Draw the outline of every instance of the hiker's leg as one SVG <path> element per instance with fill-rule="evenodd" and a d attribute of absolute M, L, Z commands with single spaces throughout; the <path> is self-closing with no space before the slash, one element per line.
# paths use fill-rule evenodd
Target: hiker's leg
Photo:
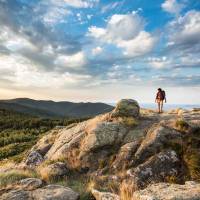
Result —
<path fill-rule="evenodd" d="M 163 101 L 161 101 L 160 106 L 160 108 L 161 106 L 160 111 L 163 112 Z"/>
<path fill-rule="evenodd" d="M 158 111 L 160 114 L 160 102 L 158 100 Z"/>

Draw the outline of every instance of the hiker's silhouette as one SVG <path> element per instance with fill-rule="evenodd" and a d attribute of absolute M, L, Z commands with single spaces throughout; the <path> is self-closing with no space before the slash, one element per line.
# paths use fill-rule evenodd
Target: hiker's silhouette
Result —
<path fill-rule="evenodd" d="M 158 88 L 156 95 L 155 101 L 158 105 L 158 113 L 162 113 L 163 111 L 163 102 L 167 103 L 165 102 L 167 102 L 166 99 L 166 95 L 165 91 L 160 88 Z"/>

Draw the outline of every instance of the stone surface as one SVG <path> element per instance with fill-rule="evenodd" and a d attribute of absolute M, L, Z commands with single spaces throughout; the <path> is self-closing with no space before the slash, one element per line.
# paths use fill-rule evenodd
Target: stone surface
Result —
<path fill-rule="evenodd" d="M 78 200 L 79 198 L 79 194 L 75 192 L 71 189 L 63 186 L 55 185 L 49 185 L 42 188 L 36 190 L 32 192 L 32 196 L 34 200 Z"/>
<path fill-rule="evenodd" d="M 57 163 L 50 164 L 46 166 L 41 166 L 38 171 L 39 171 L 39 174 L 40 172 L 42 178 L 46 180 L 53 179 L 57 179 L 68 174 L 68 170 L 65 163 L 59 162 L 55 162 Z"/>
<path fill-rule="evenodd" d="M 129 143 L 126 144 L 121 147 L 113 163 L 112 164 L 112 168 L 115 170 L 121 170 L 126 169 L 129 165 L 138 147 L 140 143 L 140 141 L 136 140 L 136 141 Z"/>
<path fill-rule="evenodd" d="M 130 177 L 130 179 L 135 187 L 135 188 L 139 189 L 144 188 L 149 184 L 151 183 L 155 183 L 165 181 L 170 177 L 176 177 L 180 169 L 180 161 L 175 151 L 171 150 L 167 150 L 169 151 L 159 153 L 159 154 L 153 156 L 145 162 L 137 167 L 129 170 L 128 169 L 127 173 Z"/>
<path fill-rule="evenodd" d="M 27 157 L 26 161 L 25 162 L 26 165 L 31 166 L 31 167 L 36 166 L 43 162 L 44 159 L 43 158 L 41 154 L 37 151 L 31 151 Z"/>
<path fill-rule="evenodd" d="M 137 117 L 139 116 L 140 108 L 138 102 L 132 99 L 122 99 L 122 100 L 118 102 L 116 108 L 114 110 L 111 114 L 112 117 Z"/>
<path fill-rule="evenodd" d="M 6 193 L 5 193 L 1 196 L 0 197 L 1 200 L 34 200 L 30 197 L 30 193 L 28 191 L 22 190 L 12 190 L 10 191 Z"/>
<path fill-rule="evenodd" d="M 174 129 L 158 124 L 158 125 L 152 127 L 148 132 L 137 151 L 135 155 L 136 159 L 138 163 L 141 163 L 149 157 L 159 152 L 165 148 L 166 147 L 170 147 L 170 143 L 172 142 L 174 143 L 181 144 L 182 142 L 182 134 Z"/>
<path fill-rule="evenodd" d="M 70 188 L 58 185 L 49 185 L 42 187 L 41 186 L 43 185 L 40 185 L 41 181 L 39 182 L 38 180 L 30 179 L 25 179 L 21 181 L 18 186 L 18 189 L 14 188 L 9 188 L 9 190 L 4 192 L 0 197 L 1 200 L 78 200 L 79 198 L 79 194 L 75 192 L 71 189 Z"/>
<path fill-rule="evenodd" d="M 115 194 L 107 192 L 100 192 L 94 189 L 91 191 L 96 200 L 120 200 L 119 196 Z"/>
<path fill-rule="evenodd" d="M 18 187 L 22 188 L 20 189 L 31 190 L 36 189 L 42 186 L 43 184 L 42 180 L 41 180 L 37 178 L 27 178 L 22 180 L 18 183 Z"/>
<path fill-rule="evenodd" d="M 99 161 L 94 158 L 104 159 L 111 154 L 115 150 L 119 149 L 121 145 L 130 140 L 134 140 L 134 137 L 138 137 L 137 134 L 133 135 L 130 131 L 131 128 L 124 124 L 122 118 L 125 117 L 133 118 L 139 116 L 139 107 L 138 103 L 134 100 L 128 99 L 124 99 L 119 102 L 116 107 L 111 113 L 100 115 L 94 118 L 77 124 L 72 126 L 60 129 L 61 130 L 56 129 L 43 137 L 32 149 L 33 150 L 29 155 L 25 163 L 30 166 L 35 166 L 39 164 L 43 161 L 43 156 L 45 160 L 54 160 L 65 159 L 69 168 L 85 169 L 88 168 L 94 170 L 97 166 Z M 127 138 L 126 136 L 129 134 Z"/>
<path fill-rule="evenodd" d="M 190 182 L 186 182 L 185 185 L 172 184 L 166 183 L 160 183 L 151 185 L 145 189 L 143 190 L 136 191 L 133 195 L 132 199 L 135 200 L 200 200 L 200 183 Z"/>

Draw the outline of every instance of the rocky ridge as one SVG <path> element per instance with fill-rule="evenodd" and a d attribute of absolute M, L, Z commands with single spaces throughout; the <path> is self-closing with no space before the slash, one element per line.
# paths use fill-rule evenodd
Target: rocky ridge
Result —
<path fill-rule="evenodd" d="M 92 190 L 93 196 L 97 199 L 123 199 L 124 193 L 130 193 L 129 195 L 130 199 L 139 200 L 155 199 L 160 200 L 184 199 L 193 200 L 200 199 L 199 183 L 200 179 L 198 175 L 200 167 L 200 109 L 194 109 L 190 111 L 179 109 L 158 115 L 155 111 L 144 109 L 140 109 L 139 105 L 135 100 L 125 99 L 119 102 L 114 110 L 109 113 L 98 116 L 92 119 L 48 132 L 30 151 L 23 163 L 17 167 L 20 168 L 34 170 L 39 174 L 46 186 L 41 186 L 30 191 L 20 186 L 20 192 L 12 186 L 9 189 L 1 191 L 2 198 L 13 199 L 12 195 L 24 195 L 31 199 L 39 199 L 36 194 L 38 190 L 48 195 L 53 195 L 50 191 L 55 190 L 58 196 L 49 198 L 45 197 L 40 199 L 74 199 L 79 197 L 67 187 L 45 184 L 50 180 L 69 176 L 75 172 L 81 176 L 88 176 L 95 184 Z M 106 183 L 111 181 L 115 186 L 114 192 L 117 194 L 112 194 Z M 104 185 L 107 189 L 108 193 L 102 193 L 98 191 L 102 189 L 102 184 L 98 184 L 104 179 Z M 123 185 L 129 187 L 119 197 L 118 195 Z M 164 194 L 171 194 L 169 195 L 159 195 L 159 189 Z M 183 190 L 186 197 L 180 195 Z M 15 199 L 26 199 L 17 196 Z M 191 189 L 194 193 L 190 194 Z"/>

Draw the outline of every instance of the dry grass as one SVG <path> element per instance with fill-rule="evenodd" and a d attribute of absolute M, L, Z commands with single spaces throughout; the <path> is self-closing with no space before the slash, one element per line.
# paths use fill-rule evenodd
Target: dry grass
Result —
<path fill-rule="evenodd" d="M 133 193 L 135 192 L 135 188 L 133 183 L 125 181 L 124 180 L 120 186 L 120 190 L 119 194 L 120 196 L 120 200 L 133 200 Z"/>
<path fill-rule="evenodd" d="M 5 187 L 11 184 L 14 184 L 23 179 L 28 178 L 33 178 L 37 177 L 37 175 L 34 171 L 28 170 L 10 170 L 10 171 L 2 173 L 0 173 L 0 187 Z"/>

